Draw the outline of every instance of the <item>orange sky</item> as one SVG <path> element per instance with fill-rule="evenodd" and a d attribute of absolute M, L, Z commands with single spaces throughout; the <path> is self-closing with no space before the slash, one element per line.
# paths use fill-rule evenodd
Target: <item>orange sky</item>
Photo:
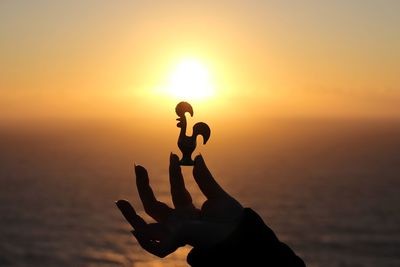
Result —
<path fill-rule="evenodd" d="M 400 111 L 400 7 L 400 1 L 333 1 L 329 3 L 317 1 L 256 1 L 204 1 L 185 3 L 178 1 L 117 1 L 67 1 L 63 3 L 52 1 L 0 1 L 0 120 L 51 117 L 125 117 L 154 115 L 161 116 L 175 106 L 177 99 L 158 94 L 157 88 L 163 85 L 173 69 L 182 59 L 193 58 L 205 65 L 212 78 L 215 95 L 196 104 L 198 109 L 211 112 L 229 111 L 231 115 L 255 116 L 368 117 L 400 117 Z"/>

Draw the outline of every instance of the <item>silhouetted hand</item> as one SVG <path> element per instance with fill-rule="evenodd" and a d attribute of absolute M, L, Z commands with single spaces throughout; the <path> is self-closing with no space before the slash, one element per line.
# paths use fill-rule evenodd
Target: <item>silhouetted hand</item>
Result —
<path fill-rule="evenodd" d="M 196 248 L 205 248 L 210 247 L 224 240 L 234 229 L 238 223 L 243 211 L 243 207 L 233 198 L 222 189 L 212 176 L 206 165 L 202 156 L 197 156 L 193 170 L 193 175 L 200 189 L 207 198 L 200 210 L 194 207 L 190 193 L 186 190 L 178 156 L 171 153 L 169 170 L 172 199 L 175 209 L 156 199 L 150 186 L 148 174 L 145 168 L 141 166 L 135 166 L 137 188 L 145 210 L 157 222 L 148 224 L 138 215 L 128 201 L 124 200 L 119 200 L 116 204 L 126 219 L 134 229 L 132 232 L 142 247 L 147 251 L 159 257 L 164 257 L 175 251 L 179 247 L 188 244 Z"/>

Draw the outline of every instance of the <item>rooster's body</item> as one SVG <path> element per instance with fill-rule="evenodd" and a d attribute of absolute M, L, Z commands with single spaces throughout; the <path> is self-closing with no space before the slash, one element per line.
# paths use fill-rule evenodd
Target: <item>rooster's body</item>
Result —
<path fill-rule="evenodd" d="M 209 126 L 205 123 L 201 122 L 194 124 L 193 129 L 192 136 L 186 136 L 187 121 L 185 115 L 186 111 L 193 117 L 193 110 L 190 104 L 186 102 L 180 102 L 176 108 L 176 112 L 179 117 L 177 127 L 181 128 L 180 134 L 178 140 L 178 146 L 182 152 L 183 156 L 180 162 L 181 165 L 190 166 L 194 165 L 194 161 L 192 160 L 191 156 L 196 147 L 196 140 L 198 135 L 201 135 L 203 138 L 203 144 L 206 144 L 210 136 L 211 132 Z"/>

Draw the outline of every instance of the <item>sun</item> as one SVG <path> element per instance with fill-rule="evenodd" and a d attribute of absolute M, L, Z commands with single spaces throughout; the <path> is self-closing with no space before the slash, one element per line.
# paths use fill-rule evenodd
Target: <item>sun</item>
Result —
<path fill-rule="evenodd" d="M 174 97 L 182 99 L 191 100 L 197 100 L 206 98 L 212 96 L 214 93 L 214 89 L 211 82 L 210 75 L 207 68 L 199 61 L 195 59 L 184 59 L 176 65 L 175 69 L 170 73 L 167 89 L 168 94 Z"/>

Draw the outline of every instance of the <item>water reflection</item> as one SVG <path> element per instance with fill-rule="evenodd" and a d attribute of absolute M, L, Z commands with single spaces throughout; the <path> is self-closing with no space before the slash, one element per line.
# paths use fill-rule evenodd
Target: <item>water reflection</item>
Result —
<path fill-rule="evenodd" d="M 264 133 L 253 135 L 255 142 L 251 142 L 243 136 L 220 139 L 209 145 L 205 154 L 211 168 L 223 186 L 246 206 L 250 206 L 257 210 L 283 241 L 288 243 L 310 266 L 399 266 L 400 219 L 399 168 L 400 127 L 367 126 L 359 121 L 358 126 L 350 128 L 334 124 L 324 128 L 311 128 L 294 131 L 293 124 L 284 125 L 268 132 L 268 138 L 263 138 Z M 141 204 L 136 193 L 132 172 L 132 161 L 136 160 L 149 168 L 152 186 L 161 200 L 171 204 L 167 174 L 168 153 L 175 148 L 175 137 L 166 136 L 166 140 L 156 139 L 156 132 L 146 137 L 155 141 L 141 145 L 142 136 L 134 131 L 114 126 L 107 131 L 99 131 L 98 127 L 89 127 L 70 130 L 22 131 L 4 130 L 0 132 L 0 214 L 0 256 L 0 266 L 186 266 L 185 259 L 190 247 L 185 247 L 165 259 L 161 260 L 142 251 L 130 235 L 128 226 L 114 205 L 114 201 L 121 198 L 127 198 L 143 213 Z M 195 202 L 198 206 L 204 199 L 191 178 L 190 169 L 185 169 L 185 176 Z M 157 146 L 165 154 L 154 153 Z M 242 153 L 231 153 L 232 146 Z"/>

